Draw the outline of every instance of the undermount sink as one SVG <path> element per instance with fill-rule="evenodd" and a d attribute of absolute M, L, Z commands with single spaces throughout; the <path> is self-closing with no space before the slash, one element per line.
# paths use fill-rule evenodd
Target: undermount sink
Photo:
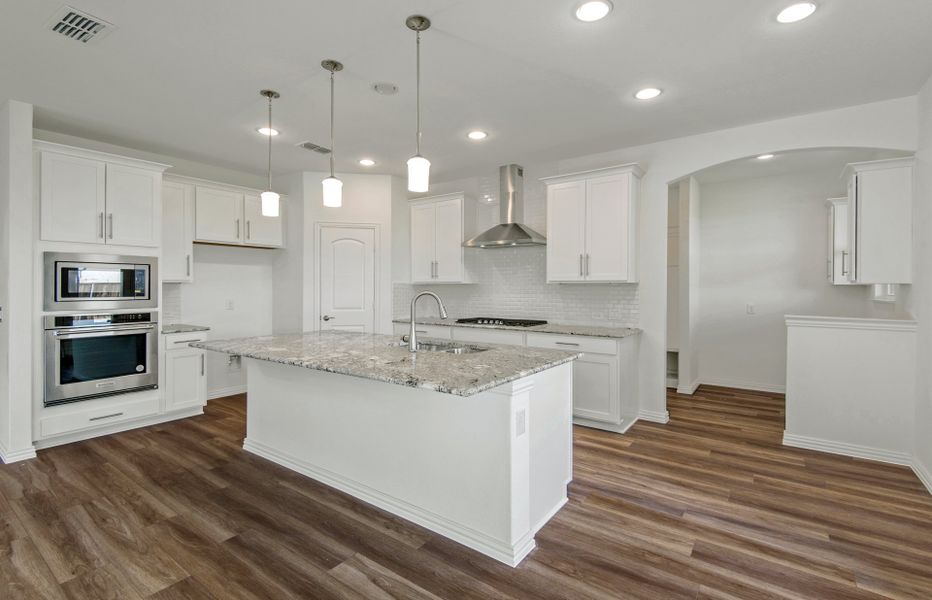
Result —
<path fill-rule="evenodd" d="M 417 343 L 417 352 L 444 352 L 450 354 L 468 354 L 486 351 L 488 348 L 477 346 L 445 342 L 426 341 Z M 393 343 L 392 345 L 403 347 L 408 347 L 407 341 Z"/>

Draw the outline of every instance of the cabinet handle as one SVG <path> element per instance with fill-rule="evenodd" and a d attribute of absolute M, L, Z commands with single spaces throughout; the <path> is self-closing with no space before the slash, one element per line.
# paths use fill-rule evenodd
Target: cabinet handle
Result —
<path fill-rule="evenodd" d="M 104 211 L 99 214 L 99 237 L 104 240 L 105 237 Z"/>
<path fill-rule="evenodd" d="M 240 237 L 240 219 L 236 219 L 235 222 L 236 238 L 239 239 Z"/>
<path fill-rule="evenodd" d="M 579 275 L 580 277 L 584 276 L 584 269 L 583 265 L 584 263 L 584 259 L 583 254 L 579 254 Z"/>
<path fill-rule="evenodd" d="M 247 219 L 246 224 L 246 238 L 247 240 L 251 239 L 251 221 Z"/>
<path fill-rule="evenodd" d="M 175 346 L 182 344 L 186 344 L 191 343 L 203 341 L 199 338 L 193 338 L 195 339 L 180 340 L 172 342 L 172 345 Z"/>
<path fill-rule="evenodd" d="M 201 374 L 202 378 L 205 374 L 205 354 L 202 353 L 200 359 L 201 357 Z"/>
<path fill-rule="evenodd" d="M 843 250 L 842 255 L 842 276 L 847 276 L 848 274 L 847 262 L 848 252 Z"/>
<path fill-rule="evenodd" d="M 585 276 L 589 277 L 590 273 L 590 255 L 586 253 L 585 258 Z"/>
<path fill-rule="evenodd" d="M 554 343 L 557 345 L 566 346 L 578 347 L 580 343 L 562 342 L 558 342 L 560 341 Z"/>
<path fill-rule="evenodd" d="M 190 255 L 186 255 L 186 276 L 190 277 L 191 273 Z"/>
<path fill-rule="evenodd" d="M 108 221 L 109 231 L 108 235 L 109 239 L 113 240 L 113 214 L 109 212 L 108 217 Z"/>
<path fill-rule="evenodd" d="M 107 419 L 124 415 L 123 411 L 118 413 L 115 413 L 107 415 L 89 418 L 89 421 L 97 421 Z"/>

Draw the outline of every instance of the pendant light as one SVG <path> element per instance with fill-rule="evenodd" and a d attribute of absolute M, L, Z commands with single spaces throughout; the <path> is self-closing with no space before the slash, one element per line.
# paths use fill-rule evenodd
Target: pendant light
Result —
<path fill-rule="evenodd" d="M 420 118 L 420 34 L 432 25 L 429 19 L 420 15 L 412 15 L 405 20 L 408 28 L 416 32 L 416 45 L 417 61 L 416 65 L 417 75 L 416 91 L 417 95 L 417 126 L 416 155 L 407 161 L 408 175 L 408 190 L 412 192 L 427 192 L 429 188 L 429 181 L 430 161 L 421 155 L 420 150 L 421 133 Z"/>
<path fill-rule="evenodd" d="M 267 217 L 278 217 L 280 213 L 280 198 L 279 194 L 272 191 L 271 158 L 272 140 L 272 100 L 281 97 L 278 92 L 271 90 L 261 90 L 260 95 L 268 99 L 268 111 L 269 119 L 268 128 L 270 133 L 268 136 L 268 186 L 266 191 L 262 192 L 261 196 L 261 215 Z"/>
<path fill-rule="evenodd" d="M 332 60 L 323 60 L 321 66 L 330 73 L 330 166 L 330 176 L 322 180 L 323 198 L 323 206 L 337 208 L 342 207 L 342 192 L 343 182 L 334 176 L 334 73 L 342 70 L 344 66 L 340 62 Z"/>

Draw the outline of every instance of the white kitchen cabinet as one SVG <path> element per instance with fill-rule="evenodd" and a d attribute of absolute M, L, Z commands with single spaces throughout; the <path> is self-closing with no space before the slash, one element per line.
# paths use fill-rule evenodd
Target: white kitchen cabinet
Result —
<path fill-rule="evenodd" d="M 888 160 L 848 164 L 845 174 L 848 184 L 848 239 L 850 255 L 849 282 L 861 284 L 910 284 L 912 280 L 912 214 L 913 158 Z"/>
<path fill-rule="evenodd" d="M 162 183 L 162 229 L 162 253 L 160 268 L 163 281 L 177 283 L 193 281 L 193 249 L 195 214 L 195 190 L 193 185 L 167 180 Z"/>
<path fill-rule="evenodd" d="M 462 244 L 464 237 L 464 194 L 456 193 L 412 201 L 410 205 L 411 243 L 411 275 L 412 283 L 468 283 L 465 265 L 465 256 Z"/>
<path fill-rule="evenodd" d="M 196 341 L 206 341 L 207 332 L 195 332 L 193 333 L 172 333 L 164 336 L 164 381 L 163 385 L 164 411 L 168 412 L 205 406 L 207 400 L 206 383 L 206 360 L 205 351 L 190 347 L 189 344 Z"/>
<path fill-rule="evenodd" d="M 547 282 L 581 282 L 624 283 L 637 281 L 637 210 L 640 179 L 644 173 L 637 164 L 609 168 L 542 179 L 547 185 Z"/>
<path fill-rule="evenodd" d="M 198 185 L 196 189 L 196 197 L 195 240 L 202 242 L 233 244 L 240 245 L 243 240 L 243 224 L 244 194 L 240 192 Z"/>
<path fill-rule="evenodd" d="M 828 281 L 834 285 L 850 285 L 848 278 L 850 267 L 850 254 L 848 242 L 848 198 L 829 199 L 826 204 L 828 229 L 827 236 L 828 244 L 826 274 Z"/>
<path fill-rule="evenodd" d="M 281 217 L 266 217 L 261 214 L 261 199 L 259 194 L 246 193 L 244 197 L 244 212 L 245 234 L 244 244 L 249 246 L 270 247 L 283 247 L 283 221 Z"/>
<path fill-rule="evenodd" d="M 46 142 L 35 142 L 35 148 L 39 155 L 40 236 L 45 241 L 156 247 L 160 246 L 161 226 L 161 188 L 162 172 L 169 166 Z"/>

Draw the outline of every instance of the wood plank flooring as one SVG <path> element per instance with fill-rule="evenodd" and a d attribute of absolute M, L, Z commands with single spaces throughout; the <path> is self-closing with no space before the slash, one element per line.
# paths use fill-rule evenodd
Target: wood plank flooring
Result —
<path fill-rule="evenodd" d="M 212 400 L 203 416 L 43 451 L 36 460 L 0 467 L 0 598 L 97 599 L 434 599 L 659 599 L 748 600 L 778 598 L 932 598 L 932 498 L 907 468 L 781 447 L 784 400 L 778 395 L 705 387 L 692 397 L 669 394 L 670 424 L 639 423 L 624 437 L 581 427 L 575 431 L 575 473 L 570 502 L 537 536 L 539 548 L 515 570 L 243 451 L 245 397 Z"/>

